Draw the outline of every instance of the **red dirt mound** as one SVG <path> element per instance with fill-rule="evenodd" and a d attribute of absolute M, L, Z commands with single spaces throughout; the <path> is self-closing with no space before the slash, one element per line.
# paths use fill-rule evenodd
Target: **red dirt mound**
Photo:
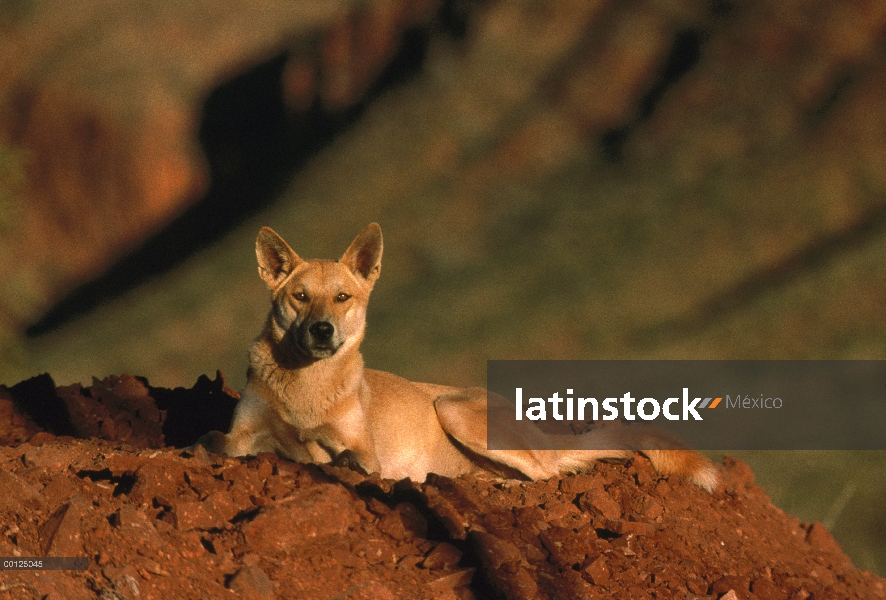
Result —
<path fill-rule="evenodd" d="M 91 387 L 56 387 L 47 375 L 0 391 L 0 557 L 86 556 L 89 568 L 82 571 L 0 571 L 0 598 L 216 598 L 234 592 L 245 598 L 592 598 L 861 599 L 886 598 L 886 580 L 854 568 L 823 526 L 803 524 L 773 506 L 743 463 L 727 459 L 723 467 L 724 486 L 713 495 L 677 480 L 660 478 L 642 456 L 623 464 L 600 464 L 590 473 L 537 482 L 504 480 L 484 475 L 449 478 L 430 476 L 426 482 L 386 481 L 341 468 L 291 463 L 268 454 L 241 460 L 180 449 L 211 429 L 225 429 L 237 397 L 218 376 L 213 382 L 203 377 L 191 390 L 151 388 L 145 380 L 129 376 L 95 381 Z"/>

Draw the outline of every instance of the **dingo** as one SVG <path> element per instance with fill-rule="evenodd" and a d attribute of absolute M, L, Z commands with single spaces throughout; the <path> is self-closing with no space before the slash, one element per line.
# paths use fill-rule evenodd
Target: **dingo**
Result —
<path fill-rule="evenodd" d="M 539 479 L 589 469 L 596 459 L 624 459 L 640 448 L 660 473 L 679 475 L 710 491 L 718 484 L 717 467 L 695 451 L 655 449 L 656 435 L 645 435 L 642 442 L 620 439 L 622 428 L 604 428 L 585 435 L 611 436 L 613 450 L 490 450 L 486 449 L 487 395 L 483 388 L 459 388 L 411 382 L 390 373 L 365 369 L 359 347 L 364 335 L 367 302 L 381 269 L 382 237 L 380 226 L 372 223 L 357 236 L 340 260 L 303 260 L 269 227 L 260 230 L 256 243 L 259 273 L 272 292 L 272 306 L 264 329 L 251 348 L 247 384 L 237 405 L 230 433 L 210 432 L 199 441 L 210 450 L 238 456 L 269 452 L 299 462 L 344 462 L 387 478 L 423 481 L 430 472 L 451 477 L 486 467 L 504 475 Z M 531 424 L 515 435 L 529 436 L 543 448 L 545 435 Z"/>

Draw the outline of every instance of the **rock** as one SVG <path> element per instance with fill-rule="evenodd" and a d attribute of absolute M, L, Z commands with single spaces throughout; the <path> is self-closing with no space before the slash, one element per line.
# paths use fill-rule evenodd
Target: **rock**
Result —
<path fill-rule="evenodd" d="M 165 543 L 154 526 L 154 522 L 145 512 L 130 504 L 125 504 L 118 509 L 113 518 L 114 526 L 118 529 L 117 536 L 126 543 L 138 544 L 143 548 L 161 548 Z"/>
<path fill-rule="evenodd" d="M 143 505 L 150 504 L 155 497 L 162 496 L 175 497 L 179 490 L 186 487 L 182 467 L 167 460 L 157 460 L 143 463 L 135 472 L 135 482 L 129 494 L 130 499 L 135 503 Z"/>
<path fill-rule="evenodd" d="M 225 491 L 211 493 L 202 503 L 207 514 L 217 515 L 218 520 L 222 521 L 228 521 L 241 511 L 241 507 L 234 503 L 231 494 Z M 215 526 L 221 526 L 224 524 L 220 522 Z"/>
<path fill-rule="evenodd" d="M 599 524 L 605 529 L 619 535 L 625 535 L 629 534 L 640 535 L 652 535 L 656 529 L 655 525 L 643 522 L 631 521 L 620 519 L 605 519 Z"/>
<path fill-rule="evenodd" d="M 601 487 L 600 489 L 593 489 L 583 494 L 579 502 L 582 509 L 592 511 L 608 519 L 617 519 L 621 516 L 622 512 L 621 506 L 606 493 Z"/>
<path fill-rule="evenodd" d="M 725 594 L 732 593 L 731 600 L 745 600 L 750 590 L 750 580 L 745 577 L 727 575 L 715 581 L 711 587 L 712 591 L 716 594 Z"/>
<path fill-rule="evenodd" d="M 559 527 L 552 527 L 540 533 L 539 538 L 549 553 L 551 561 L 562 567 L 568 567 L 583 564 L 590 548 L 592 540 L 583 539 L 572 530 Z"/>
<path fill-rule="evenodd" d="M 440 542 L 434 548 L 425 558 L 422 562 L 421 566 L 428 569 L 451 569 L 456 567 L 462 558 L 462 552 L 454 546 L 445 542 Z"/>
<path fill-rule="evenodd" d="M 219 528 L 223 526 L 225 520 L 209 506 L 204 503 L 197 501 L 173 501 L 172 503 L 169 520 L 176 529 L 183 531 L 189 531 L 193 529 L 206 529 Z"/>
<path fill-rule="evenodd" d="M 327 484 L 320 484 L 305 490 L 299 490 L 289 497 L 286 504 L 269 506 L 260 510 L 244 529 L 245 538 L 255 552 L 271 555 L 285 553 L 291 549 L 310 544 L 325 537 L 344 535 L 360 518 L 354 507 L 354 498 L 349 492 L 338 486 Z"/>
<path fill-rule="evenodd" d="M 606 560 L 604 556 L 599 556 L 593 560 L 584 570 L 590 582 L 599 586 L 605 586 L 610 578 L 610 574 L 606 564 Z"/>
<path fill-rule="evenodd" d="M 778 585 L 777 585 L 769 579 L 759 578 L 761 579 L 756 579 L 751 582 L 750 591 L 760 600 L 779 600 L 784 597 L 783 592 Z"/>
<path fill-rule="evenodd" d="M 83 555 L 83 548 L 81 538 L 81 517 L 89 507 L 85 499 L 78 495 L 74 497 L 54 512 L 50 518 L 39 527 L 39 532 L 41 548 L 45 556 L 64 557 L 77 557 Z"/>
<path fill-rule="evenodd" d="M 443 576 L 431 581 L 427 586 L 432 590 L 437 591 L 452 590 L 460 588 L 465 588 L 471 584 L 476 569 L 471 568 L 457 571 Z"/>
<path fill-rule="evenodd" d="M 587 492 L 596 488 L 602 488 L 602 482 L 599 477 L 589 474 L 574 474 L 566 477 L 560 481 L 559 486 L 560 490 L 565 494 L 576 495 Z"/>
<path fill-rule="evenodd" d="M 397 540 L 417 535 L 423 538 L 427 533 L 427 523 L 417 510 L 414 505 L 407 503 L 399 503 L 394 510 L 382 515 L 378 522 L 379 529 Z"/>
<path fill-rule="evenodd" d="M 513 544 L 507 541 L 480 531 L 472 531 L 469 536 L 468 539 L 477 550 L 481 560 L 486 567 L 493 570 L 498 570 L 507 565 L 514 565 L 523 561 L 523 556 L 519 549 Z"/>
<path fill-rule="evenodd" d="M 839 546 L 829 531 L 821 524 L 816 522 L 810 525 L 806 535 L 806 541 L 815 548 L 832 552 L 840 547 Z"/>
<path fill-rule="evenodd" d="M 240 597 L 250 599 L 275 598 L 275 588 L 273 583 L 264 572 L 258 566 L 248 566 L 242 568 L 235 573 L 228 584 L 228 588 Z"/>
<path fill-rule="evenodd" d="M 0 488 L 3 492 L 0 496 L 0 508 L 7 509 L 14 509 L 37 506 L 41 504 L 41 497 L 38 489 L 22 478 L 14 474 L 3 469 L 0 469 Z"/>

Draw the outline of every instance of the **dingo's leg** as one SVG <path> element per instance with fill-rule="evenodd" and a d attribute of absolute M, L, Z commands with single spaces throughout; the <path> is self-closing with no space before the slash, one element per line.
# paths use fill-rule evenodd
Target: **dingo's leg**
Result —
<path fill-rule="evenodd" d="M 514 433 L 532 441 L 532 445 L 540 450 L 488 450 L 487 445 L 487 391 L 481 388 L 471 388 L 439 396 L 435 401 L 435 407 L 442 429 L 464 447 L 470 451 L 495 463 L 511 468 L 534 480 L 549 478 L 558 474 L 557 452 L 548 449 L 549 443 L 546 437 L 538 429 L 531 425 L 520 428 Z"/>

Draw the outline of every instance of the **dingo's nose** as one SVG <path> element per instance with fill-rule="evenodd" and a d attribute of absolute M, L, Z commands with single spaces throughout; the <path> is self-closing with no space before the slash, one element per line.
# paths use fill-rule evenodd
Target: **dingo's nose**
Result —
<path fill-rule="evenodd" d="M 321 321 L 311 324 L 308 331 L 314 339 L 319 342 L 328 342 L 332 337 L 334 332 L 334 328 L 332 324 L 326 321 Z"/>

